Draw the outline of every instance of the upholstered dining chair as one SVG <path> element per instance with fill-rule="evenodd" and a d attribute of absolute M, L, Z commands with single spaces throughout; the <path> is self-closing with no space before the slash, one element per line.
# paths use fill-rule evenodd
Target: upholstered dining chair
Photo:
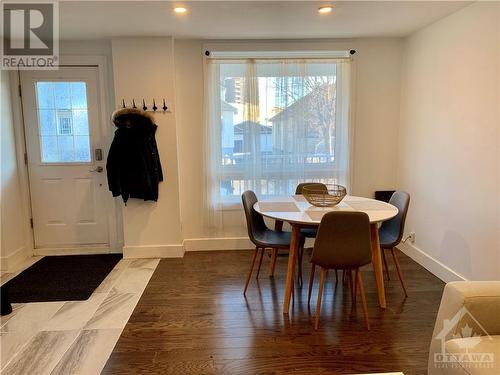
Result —
<path fill-rule="evenodd" d="M 342 270 L 346 271 L 349 277 L 353 307 L 356 302 L 356 293 L 359 288 L 367 330 L 370 330 L 365 294 L 360 267 L 371 263 L 371 244 L 369 216 L 365 213 L 349 211 L 334 211 L 324 215 L 321 221 L 311 257 L 312 268 L 309 285 L 308 306 L 310 301 L 316 265 L 321 267 L 314 328 L 317 330 L 319 326 L 322 298 L 326 276 L 329 269 Z M 354 281 L 350 278 L 354 271 Z"/>
<path fill-rule="evenodd" d="M 310 182 L 303 182 L 305 183 L 300 183 L 297 185 L 295 194 L 298 195 L 299 195 L 303 194 L 303 189 L 305 186 L 309 186 L 314 187 L 315 190 L 320 191 L 328 192 L 328 188 L 327 187 L 324 183 Z"/>
<path fill-rule="evenodd" d="M 410 197 L 408 193 L 401 191 L 395 191 L 388 202 L 397 207 L 399 212 L 395 217 L 384 222 L 379 229 L 380 246 L 382 250 L 383 261 L 387 276 L 390 280 L 389 272 L 385 255 L 385 250 L 390 250 L 402 288 L 406 297 L 408 294 L 400 266 L 400 264 L 396 254 L 395 247 L 401 242 L 404 231 L 404 227 L 410 201 Z"/>
<path fill-rule="evenodd" d="M 279 249 L 283 249 L 290 250 L 291 234 L 290 232 L 272 230 L 267 227 L 262 216 L 253 208 L 254 204 L 258 201 L 254 191 L 245 191 L 242 195 L 242 201 L 247 225 L 248 235 L 251 241 L 256 247 L 252 261 L 251 267 L 245 283 L 243 294 L 245 295 L 252 275 L 256 259 L 260 251 L 259 261 L 256 278 L 258 278 L 262 262 L 264 252 L 266 248 L 272 248 L 274 254 L 273 259 L 274 263 L 276 259 L 275 253 Z M 299 243 L 299 252 L 304 245 L 304 237 L 301 236 Z"/>
<path fill-rule="evenodd" d="M 303 188 L 306 186 L 311 187 L 315 190 L 323 192 L 328 193 L 328 188 L 324 183 L 312 182 L 306 182 L 302 183 L 299 183 L 296 188 L 295 195 L 303 195 Z M 316 238 L 317 232 L 317 228 L 301 228 L 301 234 L 306 238 Z M 302 265 L 303 251 L 299 251 L 298 256 L 298 278 L 299 286 L 302 287 Z"/>
<path fill-rule="evenodd" d="M 295 195 L 302 195 L 303 193 L 303 188 L 306 186 L 311 186 L 315 190 L 323 192 L 328 193 L 328 189 L 326 185 L 322 183 L 308 182 L 310 183 L 306 182 L 305 183 L 301 183 L 297 185 L 295 193 Z M 303 237 L 310 238 L 315 238 L 317 233 L 317 228 L 304 228 L 302 229 L 301 230 L 301 234 L 305 236 Z"/>

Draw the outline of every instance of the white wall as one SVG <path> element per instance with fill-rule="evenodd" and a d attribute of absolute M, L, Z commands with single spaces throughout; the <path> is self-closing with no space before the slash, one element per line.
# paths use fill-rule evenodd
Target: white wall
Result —
<path fill-rule="evenodd" d="M 178 166 L 174 87 L 174 63 L 173 42 L 172 38 L 166 37 L 150 38 L 120 38 L 112 40 L 113 69 L 116 104 L 118 107 L 123 97 L 129 104 L 132 98 L 139 99 L 166 98 L 173 112 L 169 113 L 155 113 L 155 117 L 158 128 L 156 135 L 163 170 L 164 180 L 159 186 L 159 202 L 146 202 L 136 199 L 131 199 L 123 209 L 124 251 L 125 256 L 139 256 L 143 255 L 154 256 L 182 256 L 182 242 L 179 201 Z"/>
<path fill-rule="evenodd" d="M 30 240 L 24 231 L 26 220 L 23 213 L 23 204 L 18 169 L 18 163 L 15 149 L 16 145 L 14 133 L 14 122 L 12 114 L 12 103 L 11 99 L 9 71 L 1 71 L 0 82 L 0 97 L 1 107 L 0 116 L 1 132 L 0 136 L 1 146 L 1 190 L 0 195 L 1 217 L 1 237 L 0 241 L 1 251 L 1 269 L 6 270 L 11 269 L 29 255 L 29 247 L 26 243 Z"/>
<path fill-rule="evenodd" d="M 500 185 L 500 4 L 481 2 L 469 6 L 422 30 L 408 38 L 405 43 L 401 111 L 401 123 L 399 134 L 400 147 L 398 173 L 398 187 L 409 192 L 412 196 L 406 231 L 416 231 L 416 246 L 408 246 L 405 250 L 444 279 L 465 278 L 475 280 L 500 279 Z"/>
<path fill-rule="evenodd" d="M 348 50 L 353 48 L 357 50 L 355 58 L 356 84 L 355 116 L 353 150 L 353 194 L 372 197 L 375 190 L 395 188 L 396 184 L 397 146 L 397 128 L 399 120 L 400 74 L 402 51 L 402 40 L 398 38 L 368 39 L 333 41 L 221 41 L 175 40 L 176 113 L 178 141 L 181 214 L 183 225 L 183 234 L 185 239 L 211 237 L 203 225 L 202 213 L 203 159 L 203 47 L 224 44 L 224 48 L 235 49 L 312 49 Z M 241 211 L 226 212 L 224 237 L 246 236 L 243 216 Z M 221 246 L 219 241 L 215 246 Z"/>

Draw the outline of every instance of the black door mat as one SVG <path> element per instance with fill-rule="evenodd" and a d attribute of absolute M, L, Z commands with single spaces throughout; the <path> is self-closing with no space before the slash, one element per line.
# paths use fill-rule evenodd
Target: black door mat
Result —
<path fill-rule="evenodd" d="M 45 302 L 56 301 L 87 300 L 94 291 L 122 258 L 122 254 L 97 254 L 90 255 L 46 256 L 2 286 L 2 298 L 6 293 L 9 303 Z"/>

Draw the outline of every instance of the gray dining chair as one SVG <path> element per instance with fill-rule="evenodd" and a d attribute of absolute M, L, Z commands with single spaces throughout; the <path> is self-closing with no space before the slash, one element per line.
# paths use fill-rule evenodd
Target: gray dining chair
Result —
<path fill-rule="evenodd" d="M 382 252 L 384 266 L 388 279 L 390 280 L 389 272 L 385 255 L 385 250 L 390 250 L 397 272 L 399 279 L 405 295 L 408 296 L 407 290 L 395 248 L 401 241 L 403 236 L 405 223 L 410 201 L 410 196 L 408 193 L 401 191 L 395 191 L 388 202 L 398 208 L 398 214 L 393 218 L 384 222 L 379 229 L 380 245 Z"/>
<path fill-rule="evenodd" d="M 322 298 L 325 280 L 329 269 L 342 270 L 347 271 L 353 307 L 356 303 L 356 293 L 359 288 L 367 330 L 370 330 L 366 300 L 360 267 L 371 263 L 371 247 L 370 224 L 368 215 L 364 212 L 340 211 L 325 213 L 321 221 L 311 257 L 312 268 L 309 285 L 308 300 L 308 307 L 310 303 L 316 265 L 321 267 L 314 328 L 317 330 L 319 326 Z M 354 280 L 351 279 L 354 271 Z"/>
<path fill-rule="evenodd" d="M 257 270 L 256 278 L 258 278 L 262 262 L 264 252 L 266 248 L 271 248 L 274 254 L 279 249 L 283 249 L 290 250 L 291 234 L 290 232 L 272 230 L 267 227 L 261 214 L 255 211 L 253 207 L 258 200 L 254 192 L 252 191 L 245 191 L 242 195 L 242 201 L 247 225 L 248 235 L 253 244 L 256 246 L 250 270 L 245 283 L 243 294 L 245 295 L 249 284 L 257 256 L 260 254 L 259 262 Z M 304 245 L 304 238 L 302 235 L 299 240 L 299 252 Z M 276 257 L 274 255 L 274 263 Z"/>
<path fill-rule="evenodd" d="M 297 185 L 295 194 L 298 195 L 304 194 L 303 193 L 303 189 L 305 186 L 309 186 L 314 187 L 315 190 L 320 191 L 327 193 L 328 192 L 328 188 L 327 187 L 324 183 L 310 182 L 303 182 L 305 183 L 300 183 Z"/>
<path fill-rule="evenodd" d="M 301 183 L 297 185 L 295 193 L 297 195 L 303 195 L 303 189 L 305 186 L 309 186 L 313 187 L 315 191 L 328 193 L 328 189 L 326 185 L 322 183 L 308 182 L 310 183 L 306 182 L 305 183 Z M 315 238 L 317 233 L 317 228 L 304 228 L 302 229 L 301 230 L 301 234 L 305 236 L 303 237 L 310 238 Z"/>
<path fill-rule="evenodd" d="M 296 188 L 295 195 L 302 195 L 304 187 L 307 186 L 314 188 L 314 190 L 323 192 L 328 193 L 328 188 L 324 183 L 312 182 L 305 182 L 303 183 L 299 183 Z M 298 279 L 299 287 L 302 287 L 303 282 L 302 277 L 302 265 L 303 251 L 298 252 Z M 301 234 L 306 238 L 316 238 L 317 232 L 317 228 L 301 228 Z"/>

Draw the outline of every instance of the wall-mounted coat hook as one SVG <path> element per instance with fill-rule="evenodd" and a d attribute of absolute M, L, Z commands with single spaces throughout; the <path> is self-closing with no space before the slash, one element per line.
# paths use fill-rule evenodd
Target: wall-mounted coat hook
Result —
<path fill-rule="evenodd" d="M 125 100 L 123 97 L 120 102 L 121 103 L 117 105 L 116 109 L 130 108 L 137 109 L 145 111 L 157 112 L 161 112 L 165 113 L 170 112 L 170 110 L 167 104 L 167 100 L 165 98 L 159 99 L 159 103 L 161 103 L 161 107 L 158 107 L 158 104 L 156 102 L 156 98 L 152 98 L 152 102 L 148 102 L 143 98 L 139 99 L 139 97 L 135 102 L 135 98 L 131 98 L 126 101 L 131 104 L 127 105 Z"/>

